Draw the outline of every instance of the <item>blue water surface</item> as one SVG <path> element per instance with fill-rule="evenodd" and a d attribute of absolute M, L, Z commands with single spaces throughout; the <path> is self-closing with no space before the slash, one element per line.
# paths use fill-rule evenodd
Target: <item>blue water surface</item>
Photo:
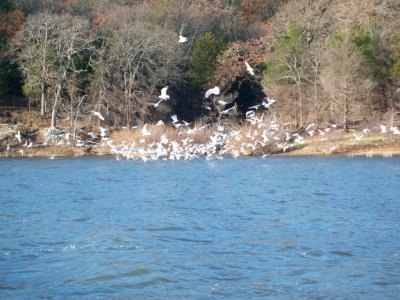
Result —
<path fill-rule="evenodd" d="M 250 158 L 215 160 L 137 162 L 100 158 L 32 159 L 0 159 L 0 299 L 234 299 L 399 299 L 400 291 L 400 158 L 277 158 L 267 159 Z"/>

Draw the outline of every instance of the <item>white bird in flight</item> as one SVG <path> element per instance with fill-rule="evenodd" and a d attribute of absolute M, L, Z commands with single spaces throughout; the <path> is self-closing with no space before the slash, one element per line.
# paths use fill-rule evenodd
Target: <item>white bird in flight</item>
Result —
<path fill-rule="evenodd" d="M 92 111 L 94 115 L 98 117 L 100 120 L 104 121 L 105 120 L 101 113 L 100 112 Z"/>
<path fill-rule="evenodd" d="M 354 136 L 356 141 L 361 141 L 364 136 L 364 134 L 363 134 L 359 136 L 357 136 L 354 132 L 353 135 Z"/>
<path fill-rule="evenodd" d="M 162 88 L 161 91 L 161 95 L 158 97 L 161 98 L 162 100 L 166 100 L 165 101 L 169 99 L 170 97 L 170 96 L 166 94 L 168 87 L 167 85 L 166 87 Z"/>
<path fill-rule="evenodd" d="M 21 142 L 21 134 L 19 130 L 15 136 L 18 140 L 20 144 Z"/>
<path fill-rule="evenodd" d="M 180 34 L 179 37 L 179 41 L 177 42 L 182 43 L 183 43 L 187 42 L 188 38 L 183 36 Z"/>
<path fill-rule="evenodd" d="M 220 88 L 217 86 L 213 87 L 215 88 L 210 89 L 205 92 L 205 98 L 207 99 L 211 94 L 218 95 L 220 94 Z"/>
<path fill-rule="evenodd" d="M 172 115 L 171 118 L 173 121 L 173 123 L 177 123 L 178 121 L 177 115 Z"/>
<path fill-rule="evenodd" d="M 247 61 L 245 61 L 246 68 L 248 73 L 253 76 L 254 76 L 254 69 L 249 65 Z"/>

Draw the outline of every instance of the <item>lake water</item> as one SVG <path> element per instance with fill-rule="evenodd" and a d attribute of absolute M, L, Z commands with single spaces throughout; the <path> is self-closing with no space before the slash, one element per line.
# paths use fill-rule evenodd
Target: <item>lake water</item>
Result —
<path fill-rule="evenodd" d="M 276 158 L 250 158 L 215 160 L 137 162 L 102 158 L 38 159 L 0 159 L 0 299 L 64 299 L 72 298 L 95 299 L 218 299 L 399 299 L 400 289 L 400 158 Z"/>

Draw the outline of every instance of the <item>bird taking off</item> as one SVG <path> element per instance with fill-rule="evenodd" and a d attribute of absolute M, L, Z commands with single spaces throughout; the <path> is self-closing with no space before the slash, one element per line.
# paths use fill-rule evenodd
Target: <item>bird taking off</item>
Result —
<path fill-rule="evenodd" d="M 248 73 L 253 76 L 255 75 L 254 73 L 254 69 L 249 65 L 247 61 L 245 61 L 246 68 Z"/>
<path fill-rule="evenodd" d="M 158 97 L 161 99 L 165 100 L 165 101 L 171 97 L 168 94 L 167 96 L 167 92 L 168 86 L 167 86 L 161 89 L 161 95 Z"/>
<path fill-rule="evenodd" d="M 206 91 L 205 93 L 205 97 L 206 99 L 210 97 L 209 96 L 213 94 L 215 95 L 219 95 L 220 93 L 220 88 L 217 86 L 213 88 Z"/>

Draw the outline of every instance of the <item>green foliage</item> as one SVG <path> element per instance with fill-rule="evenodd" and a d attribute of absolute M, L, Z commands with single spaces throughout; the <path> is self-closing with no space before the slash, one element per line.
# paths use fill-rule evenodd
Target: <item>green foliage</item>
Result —
<path fill-rule="evenodd" d="M 356 48 L 362 55 L 364 59 L 365 65 L 368 72 L 373 74 L 376 78 L 383 78 L 385 73 L 384 67 L 384 62 L 379 59 L 378 51 L 378 46 L 372 39 L 370 33 L 366 28 L 360 27 L 355 31 L 353 35 L 352 40 Z"/>
<path fill-rule="evenodd" d="M 293 21 L 289 26 L 288 34 L 286 36 L 279 38 L 277 46 L 274 55 L 269 58 L 266 63 L 267 67 L 264 73 L 267 80 L 274 79 L 277 77 L 281 77 L 288 72 L 288 64 L 295 64 L 294 67 L 300 67 L 302 62 L 301 57 L 305 52 L 308 46 L 306 31 L 303 27 Z M 285 81 L 290 84 L 295 83 L 290 78 L 286 78 Z"/>
<path fill-rule="evenodd" d="M 4 59 L 0 58 L 0 95 L 4 95 L 13 93 L 17 94 L 21 93 L 21 77 L 18 71 L 13 68 L 7 63 Z"/>
<path fill-rule="evenodd" d="M 224 42 L 216 38 L 213 33 L 207 32 L 198 38 L 195 43 L 193 53 L 190 59 L 188 72 L 192 80 L 193 86 L 199 87 L 205 84 L 211 80 L 213 76 L 215 69 L 218 54 L 223 50 L 224 46 Z"/>
<path fill-rule="evenodd" d="M 391 50 L 391 54 L 392 64 L 389 70 L 390 78 L 393 80 L 400 80 L 400 35 L 395 39 L 394 44 Z"/>
<path fill-rule="evenodd" d="M 5 13 L 9 11 L 10 7 L 10 1 L 8 0 L 1 0 L 0 3 L 0 13 Z"/>

